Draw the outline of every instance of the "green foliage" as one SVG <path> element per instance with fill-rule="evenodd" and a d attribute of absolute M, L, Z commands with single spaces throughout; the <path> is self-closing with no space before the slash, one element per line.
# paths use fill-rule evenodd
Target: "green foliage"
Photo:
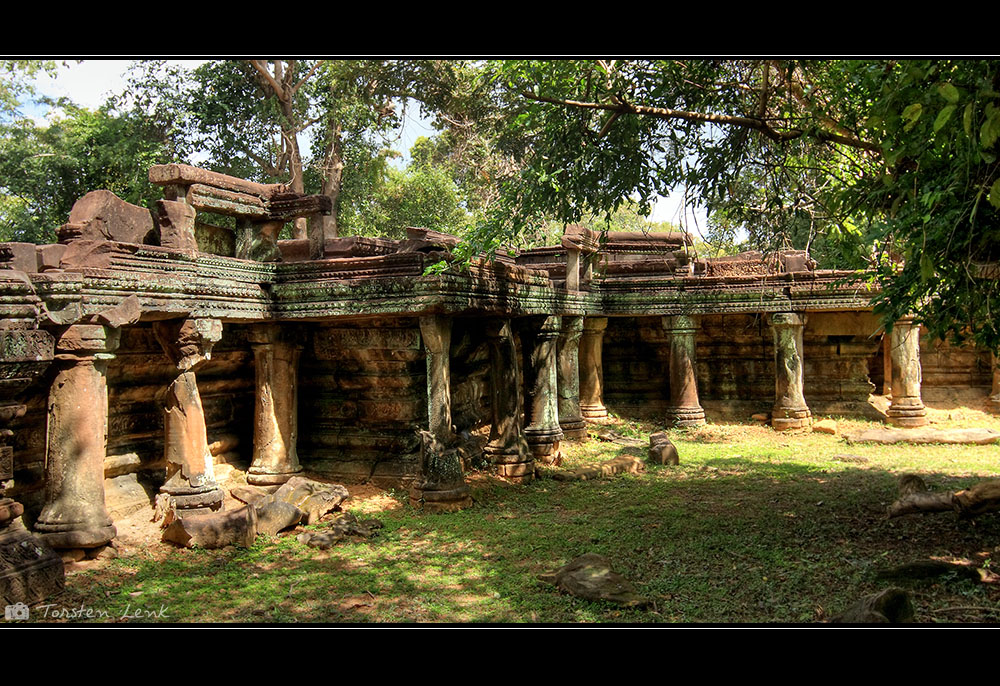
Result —
<path fill-rule="evenodd" d="M 423 165 L 412 165 L 403 171 L 392 168 L 387 169 L 386 177 L 365 206 L 359 208 L 356 231 L 361 234 L 394 238 L 405 238 L 405 227 L 420 227 L 459 235 L 463 233 L 469 222 L 469 216 L 459 204 L 459 192 L 447 171 L 439 167 Z"/>
<path fill-rule="evenodd" d="M 93 111 L 63 103 L 65 114 L 46 126 L 38 126 L 26 118 L 3 127 L 0 150 L 0 239 L 33 242 L 55 242 L 55 228 L 67 221 L 73 203 L 92 189 L 108 189 L 130 203 L 148 205 L 162 194 L 148 183 L 147 167 L 171 160 L 170 149 L 155 122 L 127 115 L 117 115 L 105 108 Z"/>
<path fill-rule="evenodd" d="M 870 239 L 879 250 L 881 293 L 877 299 L 878 310 L 890 322 L 912 311 L 930 328 L 933 334 L 959 341 L 969 337 L 994 350 L 1000 345 L 1000 281 L 996 272 L 1000 257 L 1000 195 L 993 190 L 1000 180 L 1000 145 L 1000 63 L 990 60 L 928 60 L 889 64 L 882 72 L 880 93 L 869 114 L 886 163 L 883 173 L 860 178 L 846 194 L 870 221 Z"/>

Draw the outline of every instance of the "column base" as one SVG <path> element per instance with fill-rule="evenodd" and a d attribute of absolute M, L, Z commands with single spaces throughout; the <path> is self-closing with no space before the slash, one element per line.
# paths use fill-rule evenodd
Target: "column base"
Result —
<path fill-rule="evenodd" d="M 667 424 L 678 427 L 692 427 L 701 426 L 706 423 L 705 411 L 699 406 L 693 407 L 682 407 L 668 408 L 666 412 Z"/>
<path fill-rule="evenodd" d="M 532 455 L 535 460 L 547 463 L 551 462 L 552 458 L 558 451 L 560 440 L 564 437 L 560 428 L 544 428 L 534 429 L 531 427 L 524 428 L 524 435 Z"/>
<path fill-rule="evenodd" d="M 903 428 L 913 428 L 927 425 L 930 422 L 926 416 L 926 411 L 923 407 L 918 410 L 894 410 L 891 406 L 887 412 L 887 420 L 891 425 Z"/>
<path fill-rule="evenodd" d="M 811 411 L 807 408 L 801 409 L 779 408 L 772 408 L 771 425 L 774 430 L 781 431 L 807 428 L 812 425 L 811 416 Z"/>
<path fill-rule="evenodd" d="M 172 499 L 174 508 L 179 511 L 185 511 L 185 514 L 193 514 L 192 510 L 207 511 L 217 511 L 223 508 L 224 494 L 222 490 L 215 486 L 208 489 L 161 489 L 161 493 L 168 495 Z"/>
<path fill-rule="evenodd" d="M 22 603 L 28 605 L 39 602 L 62 591 L 65 577 L 63 560 L 46 543 L 26 530 L 18 521 L 0 529 L 0 602 L 6 606 Z"/>
<path fill-rule="evenodd" d="M 582 418 L 577 421 L 560 422 L 560 427 L 563 433 L 564 439 L 574 441 L 586 440 L 588 437 L 586 423 Z"/>
<path fill-rule="evenodd" d="M 247 474 L 247 483 L 251 485 L 260 486 L 266 486 L 281 485 L 285 483 L 294 476 L 298 475 L 302 473 L 301 467 L 293 471 L 285 472 L 276 472 L 260 468 L 256 468 L 251 466 Z"/>
<path fill-rule="evenodd" d="M 585 419 L 600 418 L 608 417 L 608 411 L 604 405 L 591 405 L 581 404 L 580 408 L 582 417 Z"/>
<path fill-rule="evenodd" d="M 986 406 L 987 411 L 993 414 L 1000 414 L 1000 395 L 991 396 L 987 399 Z"/>
<path fill-rule="evenodd" d="M 410 504 L 429 512 L 450 512 L 457 511 L 471 507 L 473 503 L 470 490 L 467 484 L 462 485 L 447 489 L 439 489 L 415 485 L 410 489 L 409 496 Z"/>
<path fill-rule="evenodd" d="M 494 466 L 498 475 L 518 484 L 527 483 L 535 479 L 535 469 L 534 460 L 530 450 L 526 443 L 522 443 L 521 446 L 485 446 L 483 452 L 487 455 Z"/>
<path fill-rule="evenodd" d="M 96 548 L 108 544 L 116 537 L 117 533 L 115 526 L 88 527 L 80 523 L 68 524 L 54 524 L 41 521 L 36 521 L 34 528 L 38 536 L 45 544 L 54 549 L 87 549 Z"/>

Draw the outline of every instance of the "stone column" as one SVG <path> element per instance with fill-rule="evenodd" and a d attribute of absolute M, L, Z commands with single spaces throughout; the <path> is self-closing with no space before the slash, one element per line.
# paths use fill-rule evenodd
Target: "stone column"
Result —
<path fill-rule="evenodd" d="M 994 414 L 1000 414 L 1000 360 L 995 352 L 991 353 L 992 371 L 992 386 L 990 395 L 987 401 L 987 407 L 990 412 Z"/>
<path fill-rule="evenodd" d="M 452 428 L 450 382 L 450 352 L 452 319 L 441 315 L 419 317 L 419 323 L 426 356 L 428 431 L 421 431 L 421 473 L 410 489 L 410 503 L 429 511 L 453 511 L 470 506 L 472 502 L 469 488 L 464 479 L 460 455 Z"/>
<path fill-rule="evenodd" d="M 603 401 L 603 377 L 602 356 L 603 336 L 609 320 L 605 317 L 586 317 L 584 321 L 582 334 L 579 346 L 580 400 L 581 416 L 587 419 L 606 417 L 608 413 Z"/>
<path fill-rule="evenodd" d="M 450 351 L 452 319 L 442 316 L 426 316 L 420 318 L 420 327 L 425 349 L 426 359 L 428 403 L 428 428 L 437 439 L 446 442 L 450 442 L 452 434 L 450 381 Z"/>
<path fill-rule="evenodd" d="M 549 316 L 541 319 L 540 323 L 529 325 L 528 335 L 522 340 L 522 344 L 531 346 L 530 357 L 530 378 L 527 378 L 528 396 L 526 411 L 524 435 L 535 459 L 548 463 L 556 459 L 563 433 L 559 425 L 558 401 L 557 362 L 556 348 L 561 326 L 561 317 Z"/>
<path fill-rule="evenodd" d="M 263 486 L 283 484 L 302 470 L 297 455 L 298 386 L 297 371 L 302 346 L 285 338 L 277 324 L 262 324 L 251 327 L 249 339 L 254 351 L 256 392 L 255 401 L 253 455 L 247 478 L 248 483 Z"/>
<path fill-rule="evenodd" d="M 581 278 L 581 254 L 579 250 L 567 249 L 567 255 L 566 278 L 565 286 L 567 290 L 576 291 L 580 290 Z"/>
<path fill-rule="evenodd" d="M 667 422 L 678 427 L 699 426 L 705 424 L 705 413 L 699 402 L 696 377 L 695 336 L 697 329 L 697 322 L 694 317 L 685 315 L 663 317 L 663 325 L 670 335 L 669 381 L 670 385 L 670 403 L 667 409 Z"/>
<path fill-rule="evenodd" d="M 496 467 L 498 474 L 516 483 L 525 483 L 534 479 L 534 459 L 522 431 L 521 414 L 523 410 L 522 379 L 512 331 L 508 320 L 492 320 L 485 326 L 490 349 L 492 424 L 488 443 L 484 448 L 484 452 Z"/>
<path fill-rule="evenodd" d="M 155 322 L 153 326 L 154 334 L 175 368 L 177 374 L 174 380 L 157 395 L 164 412 L 166 480 L 160 491 L 170 496 L 176 510 L 216 510 L 222 508 L 224 495 L 217 485 L 214 474 L 214 462 L 208 448 L 204 413 L 198 389 L 195 368 L 211 357 L 211 347 L 221 338 L 222 324 L 220 320 L 188 318 Z"/>
<path fill-rule="evenodd" d="M 770 316 L 770 323 L 774 337 L 775 375 L 775 401 L 772 411 L 771 425 L 775 430 L 787 430 L 811 426 L 811 413 L 803 396 L 803 332 L 807 316 L 794 313 L 775 313 Z"/>
<path fill-rule="evenodd" d="M 892 371 L 892 400 L 887 411 L 888 421 L 894 425 L 904 427 L 914 427 L 927 425 L 926 411 L 921 398 L 921 374 L 919 342 L 920 338 L 919 324 L 915 324 L 911 316 L 894 323 L 890 340 L 890 351 Z"/>
<path fill-rule="evenodd" d="M 49 392 L 46 452 L 46 483 L 45 504 L 34 528 L 49 546 L 59 549 L 95 548 L 109 543 L 117 534 L 106 508 L 104 486 L 104 464 L 107 440 L 108 400 L 106 373 L 107 365 L 118 345 L 120 329 L 98 325 L 75 324 L 64 329 L 57 335 L 55 361 L 56 375 Z"/>
<path fill-rule="evenodd" d="M 587 435 L 586 424 L 580 411 L 580 386 L 579 347 L 583 329 L 583 317 L 571 317 L 563 317 L 562 327 L 558 341 L 557 358 L 558 404 L 559 423 L 565 438 L 569 440 L 577 440 L 586 439 Z"/>

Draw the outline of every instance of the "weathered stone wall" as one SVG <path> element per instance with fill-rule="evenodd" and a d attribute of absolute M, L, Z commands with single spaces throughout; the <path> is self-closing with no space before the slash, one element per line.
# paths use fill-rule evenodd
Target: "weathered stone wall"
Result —
<path fill-rule="evenodd" d="M 928 338 L 926 329 L 921 329 L 920 355 L 922 376 L 922 395 L 925 403 L 934 404 L 946 404 L 956 400 L 956 393 L 967 395 L 982 394 L 984 398 L 989 393 L 992 381 L 991 361 L 989 352 L 968 345 L 956 346 L 939 341 L 933 341 Z"/>
<path fill-rule="evenodd" d="M 299 433 L 299 458 L 305 470 L 351 481 L 370 479 L 377 483 L 398 484 L 415 475 L 419 465 L 420 446 L 417 429 L 426 429 L 428 423 L 425 355 L 418 320 L 412 316 L 317 324 L 308 328 L 307 343 L 300 362 Z"/>
<path fill-rule="evenodd" d="M 623 318 L 609 318 L 603 344 L 604 401 L 609 410 L 628 416 L 638 416 L 663 414 L 669 402 L 669 340 L 663 327 L 661 317 L 646 317 L 636 318 L 627 317 Z"/>
<path fill-rule="evenodd" d="M 882 337 L 877 319 L 869 312 L 818 312 L 809 314 L 803 340 L 804 393 L 807 403 L 815 414 L 847 412 L 854 413 L 865 409 L 870 394 L 881 391 L 872 380 L 882 348 Z"/>
<path fill-rule="evenodd" d="M 705 315 L 701 317 L 696 339 L 697 371 L 700 398 L 710 417 L 727 409 L 728 404 L 739 403 L 740 413 L 768 411 L 774 400 L 775 384 L 773 336 L 763 315 L 732 314 L 728 315 Z"/>
<path fill-rule="evenodd" d="M 461 318 L 454 321 L 451 342 L 451 366 L 452 422 L 459 432 L 466 430 L 472 431 L 491 422 L 491 403 L 489 347 L 485 334 L 486 328 L 482 319 L 467 319 Z"/>

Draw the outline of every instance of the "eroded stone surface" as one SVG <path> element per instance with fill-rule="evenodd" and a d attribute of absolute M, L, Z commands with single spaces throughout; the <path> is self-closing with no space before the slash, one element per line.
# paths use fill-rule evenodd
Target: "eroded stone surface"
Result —
<path fill-rule="evenodd" d="M 627 607 L 638 607 L 646 605 L 648 601 L 637 593 L 633 585 L 613 569 L 608 559 L 598 554 L 590 553 L 577 557 L 558 570 L 540 577 L 543 581 L 554 584 L 561 590 L 567 593 L 590 600 L 607 601 Z"/>

